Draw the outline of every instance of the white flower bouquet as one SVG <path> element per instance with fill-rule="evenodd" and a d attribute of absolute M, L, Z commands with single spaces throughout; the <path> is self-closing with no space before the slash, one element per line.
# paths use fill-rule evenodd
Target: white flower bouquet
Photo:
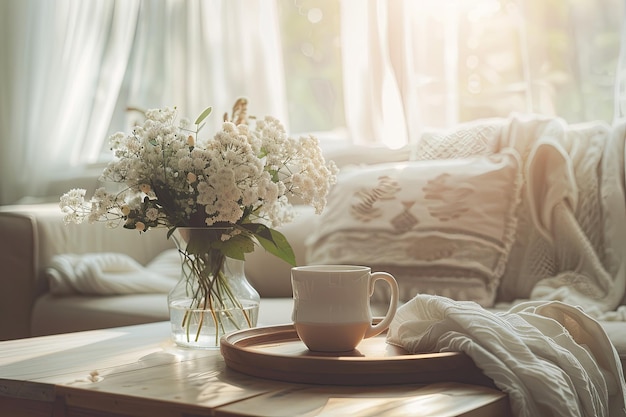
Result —
<path fill-rule="evenodd" d="M 270 116 L 258 120 L 248 117 L 246 99 L 238 99 L 230 119 L 225 114 L 222 129 L 211 138 L 202 141 L 198 136 L 204 120 L 212 112 L 210 107 L 198 117 L 193 126 L 184 118 L 177 123 L 176 110 L 168 108 L 147 111 L 144 124 L 136 126 L 131 134 L 117 133 L 109 139 L 115 158 L 102 173 L 100 180 L 125 185 L 121 191 L 112 193 L 103 187 L 97 190 L 91 199 L 85 200 L 85 189 L 73 189 L 63 195 L 60 204 L 66 223 L 106 221 L 112 228 L 118 225 L 143 232 L 155 227 L 168 227 L 170 232 L 179 227 L 214 227 L 218 230 L 230 229 L 229 235 L 221 237 L 220 251 L 233 259 L 243 259 L 245 254 L 254 250 L 254 242 L 258 243 L 271 253 L 295 266 L 295 260 L 290 245 L 274 228 L 291 220 L 293 213 L 289 197 L 296 196 L 305 204 L 312 205 L 319 214 L 326 205 L 326 195 L 336 179 L 337 168 L 332 161 L 325 161 L 316 138 L 311 136 L 294 139 L 288 136 L 281 122 Z"/>
<path fill-rule="evenodd" d="M 316 138 L 311 136 L 294 139 L 288 136 L 282 124 L 272 116 L 257 120 L 247 115 L 247 101 L 239 98 L 230 118 L 225 114 L 221 130 L 208 139 L 201 139 L 199 135 L 205 119 L 212 112 L 209 107 L 192 124 L 184 119 L 177 122 L 176 110 L 168 108 L 147 111 L 144 123 L 135 127 L 130 134 L 118 133 L 109 138 L 115 159 L 108 164 L 101 176 L 102 181 L 121 184 L 120 191 L 111 192 L 102 186 L 86 201 L 84 189 L 73 189 L 63 195 L 60 202 L 66 223 L 105 221 L 111 227 L 119 226 L 144 232 L 157 227 L 168 227 L 168 239 L 176 231 L 186 230 L 174 235 L 183 263 L 181 282 L 170 293 L 170 312 L 182 304 L 186 312 L 174 327 L 185 334 L 183 344 L 191 346 L 199 342 L 201 334 L 207 326 L 213 329 L 213 345 L 228 328 L 252 327 L 256 321 L 250 308 L 240 301 L 225 271 L 226 259 L 242 260 L 258 245 L 292 265 L 296 265 L 295 255 L 289 243 L 276 227 L 293 219 L 293 212 L 289 197 L 298 197 L 302 203 L 313 206 L 319 214 L 326 205 L 326 195 L 336 179 L 337 167 L 332 161 L 325 161 Z M 184 301 L 173 301 L 172 296 L 178 286 L 184 289 Z"/>

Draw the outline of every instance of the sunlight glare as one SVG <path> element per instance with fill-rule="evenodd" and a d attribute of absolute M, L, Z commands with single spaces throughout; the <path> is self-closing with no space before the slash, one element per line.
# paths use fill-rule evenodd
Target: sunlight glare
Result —
<path fill-rule="evenodd" d="M 423 15 L 426 15 L 435 20 L 447 21 L 454 15 L 466 15 L 467 19 L 473 22 L 486 18 L 490 18 L 494 15 L 500 12 L 502 8 L 500 0 L 442 0 L 438 1 L 420 1 L 406 2 L 409 14 L 418 12 Z"/>
<path fill-rule="evenodd" d="M 317 8 L 311 8 L 307 13 L 307 18 L 312 24 L 319 23 L 323 18 L 323 13 L 321 9 Z"/>
<path fill-rule="evenodd" d="M 385 140 L 386 144 L 392 149 L 399 149 L 407 143 L 407 136 L 406 125 L 404 116 L 404 112 L 402 108 L 402 100 L 393 78 L 390 74 L 386 74 L 383 83 L 383 109 L 382 107 L 384 125 L 387 130 Z"/>
<path fill-rule="evenodd" d="M 11 349 L 10 343 L 8 343 L 6 348 L 7 356 L 0 356 L 0 366 L 6 366 L 10 364 L 29 360 L 55 353 L 72 350 L 119 337 L 127 333 L 124 332 L 104 330 L 102 331 L 94 332 L 87 335 L 79 333 L 74 334 L 45 336 L 50 341 L 44 348 L 40 345 L 36 348 L 30 349 L 22 347 L 22 343 L 16 343 L 20 341 L 18 339 L 15 344 L 18 348 L 14 350 Z"/>

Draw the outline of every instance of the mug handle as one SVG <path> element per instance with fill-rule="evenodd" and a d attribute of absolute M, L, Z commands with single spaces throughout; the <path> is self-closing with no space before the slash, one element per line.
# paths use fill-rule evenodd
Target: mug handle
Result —
<path fill-rule="evenodd" d="M 384 272 L 375 272 L 371 274 L 369 295 L 372 296 L 374 291 L 375 282 L 379 280 L 384 280 L 389 284 L 391 291 L 390 304 L 386 315 L 383 320 L 368 329 L 367 330 L 363 338 L 367 338 L 375 336 L 383 332 L 388 328 L 396 313 L 399 296 L 399 291 L 397 282 L 391 274 Z"/>

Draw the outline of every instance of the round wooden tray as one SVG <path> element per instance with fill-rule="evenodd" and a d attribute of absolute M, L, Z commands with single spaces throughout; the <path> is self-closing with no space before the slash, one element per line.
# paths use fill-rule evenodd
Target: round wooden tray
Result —
<path fill-rule="evenodd" d="M 299 338 L 293 324 L 277 326 L 252 328 L 235 332 L 222 338 L 220 348 L 228 368 L 253 376 L 290 382 L 338 385 L 379 385 L 412 383 L 461 382 L 492 386 L 491 381 L 477 368 L 469 357 L 461 352 L 409 354 L 401 348 L 386 343 L 385 335 L 364 339 L 354 351 L 341 353 L 323 353 L 309 351 Z"/>

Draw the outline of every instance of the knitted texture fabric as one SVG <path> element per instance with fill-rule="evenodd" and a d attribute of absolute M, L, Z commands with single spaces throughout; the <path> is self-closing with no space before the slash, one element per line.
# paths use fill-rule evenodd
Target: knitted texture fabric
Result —
<path fill-rule="evenodd" d="M 431 352 L 462 351 L 472 358 L 474 362 L 500 389 L 508 394 L 513 416 L 520 417 L 550 416 L 609 417 L 626 416 L 626 385 L 618 354 L 599 323 L 579 309 L 557 301 L 540 301 L 521 303 L 510 310 L 502 312 L 491 312 L 472 302 L 455 301 L 444 297 L 419 295 L 399 308 L 389 328 L 387 339 L 389 343 L 400 346 L 412 353 Z"/>

